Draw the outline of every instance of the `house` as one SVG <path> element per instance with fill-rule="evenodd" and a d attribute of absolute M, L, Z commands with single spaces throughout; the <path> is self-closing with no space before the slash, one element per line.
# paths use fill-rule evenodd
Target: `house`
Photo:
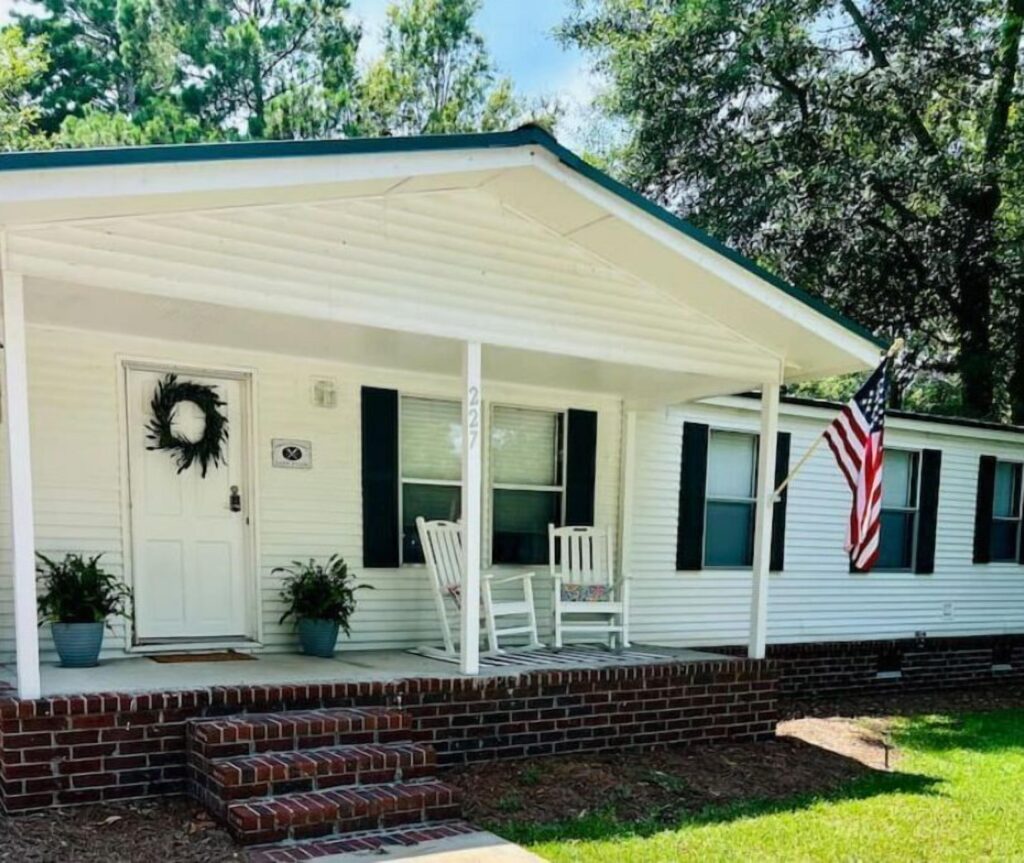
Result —
<path fill-rule="evenodd" d="M 830 450 L 819 447 L 789 485 L 775 511 L 767 609 L 767 654 L 779 667 L 781 691 L 798 694 L 913 686 L 926 688 L 1024 677 L 1024 544 L 1021 539 L 1021 475 L 1024 458 L 1024 429 L 977 421 L 890 411 L 886 421 L 880 559 L 869 574 L 853 572 L 843 549 L 850 499 Z M 759 406 L 756 398 L 733 397 L 710 399 L 639 415 L 632 524 L 633 634 L 636 641 L 706 647 L 736 652 L 747 636 L 751 551 L 745 521 L 750 518 Z M 780 410 L 777 477 L 784 477 L 835 417 L 840 405 L 784 396 Z M 702 482 L 687 482 L 683 470 L 687 440 L 707 470 Z"/>
<path fill-rule="evenodd" d="M 330 733 L 407 731 L 444 764 L 473 758 L 766 736 L 772 732 L 777 685 L 822 687 L 912 678 L 914 645 L 934 680 L 972 651 L 974 676 L 1024 664 L 1011 634 L 1024 632 L 1019 546 L 1021 441 L 1016 430 L 902 417 L 890 422 L 890 476 L 905 480 L 886 497 L 887 571 L 850 575 L 842 550 L 847 493 L 826 452 L 818 452 L 778 505 L 771 502 L 773 484 L 829 421 L 829 408 L 779 399 L 784 384 L 874 368 L 885 347 L 855 324 L 589 166 L 535 126 L 506 133 L 372 140 L 227 144 L 0 155 L 0 196 L 5 475 L 10 526 L 0 570 L 0 655 L 12 690 L 0 699 L 0 799 L 8 811 L 192 789 L 251 842 L 301 835 L 245 809 L 224 810 L 211 772 L 237 739 L 258 739 L 268 728 L 246 715 L 311 708 L 347 711 Z M 611 525 L 631 583 L 634 653 L 609 665 L 567 655 L 554 667 L 497 669 L 478 651 L 480 570 L 536 570 L 539 617 L 548 627 L 547 524 L 553 522 Z M 95 670 L 57 669 L 47 630 L 36 628 L 35 551 L 95 553 L 136 592 L 134 620 L 117 621 Z M 294 656 L 294 633 L 279 621 L 279 565 L 338 552 L 374 590 L 362 593 L 350 640 L 334 662 Z M 216 388 L 228 423 L 220 460 L 179 470 L 172 453 L 152 447 L 153 398 L 169 375 Z M 466 546 L 459 662 L 446 664 L 405 652 L 441 638 L 413 524 L 416 515 L 462 519 Z M 157 663 L 151 657 L 215 649 L 256 655 L 256 662 Z M 186 405 L 176 419 L 186 435 L 203 436 L 204 416 Z M 448 811 L 442 790 L 430 805 L 419 788 L 420 813 Z M 687 457 L 705 482 L 680 481 Z"/>

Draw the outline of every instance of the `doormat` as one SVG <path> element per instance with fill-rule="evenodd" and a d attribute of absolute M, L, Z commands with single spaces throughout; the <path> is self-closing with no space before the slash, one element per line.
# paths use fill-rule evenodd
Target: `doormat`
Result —
<path fill-rule="evenodd" d="M 156 654 L 148 656 L 152 661 L 163 664 L 243 661 L 256 661 L 256 657 L 251 655 L 229 650 L 224 651 L 201 653 L 178 653 Z"/>

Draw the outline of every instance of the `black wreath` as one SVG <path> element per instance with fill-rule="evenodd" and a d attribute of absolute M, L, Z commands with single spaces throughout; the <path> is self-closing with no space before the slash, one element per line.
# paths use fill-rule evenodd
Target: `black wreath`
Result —
<path fill-rule="evenodd" d="M 147 436 L 152 443 L 146 447 L 150 450 L 168 450 L 175 453 L 179 475 L 194 463 L 198 461 L 204 478 L 210 464 L 215 467 L 227 461 L 221 449 L 228 438 L 227 417 L 219 410 L 227 404 L 218 396 L 214 387 L 190 381 L 178 381 L 177 374 L 169 373 L 157 386 L 150 404 L 152 416 L 147 425 Z M 191 441 L 173 431 L 173 418 L 176 405 L 182 402 L 192 402 L 203 412 L 205 420 L 203 434 L 199 440 Z"/>

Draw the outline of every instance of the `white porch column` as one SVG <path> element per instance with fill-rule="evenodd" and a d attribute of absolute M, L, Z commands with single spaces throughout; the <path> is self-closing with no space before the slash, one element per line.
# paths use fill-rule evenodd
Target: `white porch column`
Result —
<path fill-rule="evenodd" d="M 462 404 L 463 422 L 461 517 L 463 533 L 464 567 L 462 586 L 460 657 L 461 672 L 475 675 L 479 670 L 481 546 L 482 510 L 481 504 L 482 470 L 482 429 L 481 404 L 482 350 L 480 342 L 467 342 L 464 347 Z"/>
<path fill-rule="evenodd" d="M 619 521 L 619 571 L 624 578 L 622 590 L 622 600 L 627 611 L 622 618 L 621 647 L 630 647 L 630 636 L 628 615 L 632 553 L 633 513 L 635 496 L 637 416 L 637 411 L 626 409 L 623 423 L 622 462 L 620 474 Z"/>
<path fill-rule="evenodd" d="M 753 570 L 748 657 L 758 659 L 765 658 L 766 648 L 767 607 L 774 499 L 775 476 L 780 388 L 776 382 L 762 386 L 761 403 L 761 418 L 758 459 L 753 560 Z"/>
<path fill-rule="evenodd" d="M 35 548 L 29 424 L 29 413 L 23 283 L 21 274 L 2 271 L 2 306 L 3 316 L 2 339 L 4 355 L 4 390 L 6 406 L 5 425 L 9 470 L 12 544 L 12 563 L 17 683 L 19 697 L 26 699 L 38 698 L 41 693 L 37 621 Z"/>
<path fill-rule="evenodd" d="M 622 436 L 622 460 L 620 474 L 620 493 L 619 498 L 620 514 L 619 537 L 619 553 L 621 565 L 624 571 L 631 555 L 632 537 L 632 517 L 636 464 L 636 443 L 637 411 L 626 409 L 624 417 Z"/>

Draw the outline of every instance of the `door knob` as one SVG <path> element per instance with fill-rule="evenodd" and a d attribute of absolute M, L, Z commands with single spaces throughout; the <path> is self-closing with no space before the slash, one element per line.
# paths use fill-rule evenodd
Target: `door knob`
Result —
<path fill-rule="evenodd" d="M 242 508 L 241 496 L 237 485 L 230 486 L 229 507 L 230 511 L 235 512 L 240 512 Z"/>

